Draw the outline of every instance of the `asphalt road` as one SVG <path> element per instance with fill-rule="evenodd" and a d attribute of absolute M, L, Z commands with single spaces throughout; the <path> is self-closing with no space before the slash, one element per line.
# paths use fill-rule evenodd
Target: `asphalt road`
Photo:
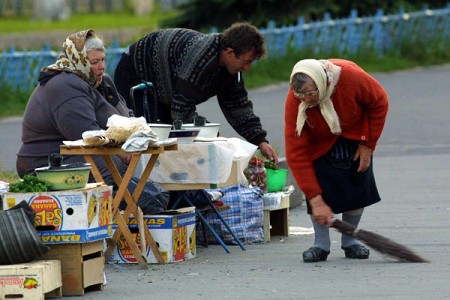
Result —
<path fill-rule="evenodd" d="M 198 245 L 196 258 L 174 264 L 152 265 L 146 270 L 142 270 L 136 265 L 106 264 L 106 283 L 103 291 L 86 292 L 83 299 L 197 299 L 290 299 L 294 300 L 303 299 L 384 299 L 395 300 L 450 299 L 450 288 L 448 281 L 450 266 L 450 183 L 450 128 L 449 123 L 450 65 L 384 74 L 372 74 L 385 86 L 390 98 L 390 110 L 385 130 L 375 154 L 374 169 L 382 201 L 366 209 L 360 224 L 360 228 L 375 232 L 406 246 L 431 261 L 425 264 L 403 263 L 372 250 L 369 260 L 346 260 L 340 247 L 340 236 L 335 230 L 331 231 L 331 253 L 326 262 L 307 264 L 302 262 L 301 253 L 312 244 L 311 224 L 304 205 L 290 209 L 290 235 L 286 237 L 272 237 L 270 243 L 246 246 L 246 252 L 237 247 L 231 247 L 231 254 L 226 254 L 220 245 L 211 245 L 207 248 Z M 269 139 L 275 145 L 283 148 L 283 106 L 287 83 L 249 92 L 256 109 L 269 133 Z M 12 167 L 15 159 L 14 154 L 20 143 L 20 120 L 13 119 L 0 121 L 0 161 Z M 234 132 L 224 123 L 217 104 L 212 101 L 199 107 L 211 120 L 224 124 L 221 131 L 224 136 L 235 136 Z"/>

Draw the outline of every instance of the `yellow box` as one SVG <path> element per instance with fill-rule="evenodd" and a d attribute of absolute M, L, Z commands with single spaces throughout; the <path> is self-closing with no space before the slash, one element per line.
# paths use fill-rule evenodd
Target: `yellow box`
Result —
<path fill-rule="evenodd" d="M 70 244 L 60 244 L 50 245 L 50 250 L 43 258 L 48 259 L 57 260 L 61 262 L 62 285 L 62 294 L 65 296 L 84 295 L 85 289 L 89 287 L 89 290 L 103 290 L 105 265 L 105 260 L 103 254 L 104 242 L 102 240 L 88 243 Z"/>
<path fill-rule="evenodd" d="M 111 237 L 112 229 L 112 187 L 99 183 L 92 183 L 81 189 L 35 193 L 5 193 L 3 196 L 3 205 L 4 209 L 8 209 L 25 200 L 36 213 L 35 218 L 35 226 L 42 240 L 46 244 L 71 243 L 80 243 L 101 240 Z"/>
<path fill-rule="evenodd" d="M 61 289 L 62 285 L 61 272 L 61 263 L 57 260 L 46 260 L 44 261 L 34 261 L 29 263 L 10 265 L 0 266 L 0 299 L 23 299 L 44 300 L 48 296 L 61 297 Z"/>
<path fill-rule="evenodd" d="M 144 222 L 147 226 L 157 245 L 160 252 L 166 263 L 171 263 L 190 259 L 196 257 L 196 236 L 195 223 L 196 219 L 194 207 L 189 207 L 168 211 L 164 213 L 156 215 L 144 215 Z M 123 235 L 121 235 L 117 245 L 107 262 L 128 263 L 137 263 L 135 256 L 130 248 Z M 132 218 L 128 222 L 130 230 L 139 247 L 140 241 L 136 220 Z M 158 263 L 153 253 L 147 244 L 147 263 Z M 112 227 L 116 228 L 116 224 Z"/>

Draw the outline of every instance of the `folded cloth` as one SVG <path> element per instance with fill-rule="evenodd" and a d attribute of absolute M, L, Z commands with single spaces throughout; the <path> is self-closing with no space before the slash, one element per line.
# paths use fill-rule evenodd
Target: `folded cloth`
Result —
<path fill-rule="evenodd" d="M 147 149 L 150 144 L 156 144 L 158 141 L 158 136 L 155 132 L 150 129 L 148 130 L 140 130 L 132 134 L 125 142 L 121 147 L 123 151 L 130 152 L 143 151 Z"/>

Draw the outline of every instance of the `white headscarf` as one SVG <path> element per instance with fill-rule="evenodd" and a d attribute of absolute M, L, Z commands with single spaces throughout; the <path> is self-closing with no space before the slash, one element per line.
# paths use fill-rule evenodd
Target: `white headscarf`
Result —
<path fill-rule="evenodd" d="M 341 68 L 326 60 L 307 59 L 297 62 L 292 71 L 290 78 L 290 83 L 292 83 L 293 76 L 298 73 L 303 73 L 312 78 L 318 89 L 320 98 L 318 103 L 321 112 L 332 133 L 337 135 L 341 134 L 341 129 L 339 119 L 332 102 L 330 98 L 338 81 L 341 70 Z M 297 135 L 300 136 L 302 129 L 307 118 L 306 111 L 309 107 L 307 103 L 300 101 L 296 126 Z"/>

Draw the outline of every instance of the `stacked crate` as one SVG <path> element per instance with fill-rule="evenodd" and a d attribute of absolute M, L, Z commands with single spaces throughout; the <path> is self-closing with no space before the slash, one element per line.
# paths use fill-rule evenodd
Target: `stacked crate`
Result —
<path fill-rule="evenodd" d="M 36 261 L 29 263 L 0 266 L 0 299 L 26 299 L 43 300 L 47 297 L 62 297 L 61 262 L 57 260 L 47 260 L 43 261 Z"/>
<path fill-rule="evenodd" d="M 3 198 L 3 208 L 8 209 L 25 200 L 32 209 L 36 212 L 34 225 L 43 243 L 50 247 L 50 251 L 42 258 L 46 260 L 56 260 L 61 262 L 62 296 L 84 295 L 86 289 L 93 290 L 103 290 L 105 258 L 103 254 L 104 240 L 111 237 L 112 233 L 112 187 L 99 183 L 93 183 L 81 189 L 35 193 L 4 193 Z"/>

